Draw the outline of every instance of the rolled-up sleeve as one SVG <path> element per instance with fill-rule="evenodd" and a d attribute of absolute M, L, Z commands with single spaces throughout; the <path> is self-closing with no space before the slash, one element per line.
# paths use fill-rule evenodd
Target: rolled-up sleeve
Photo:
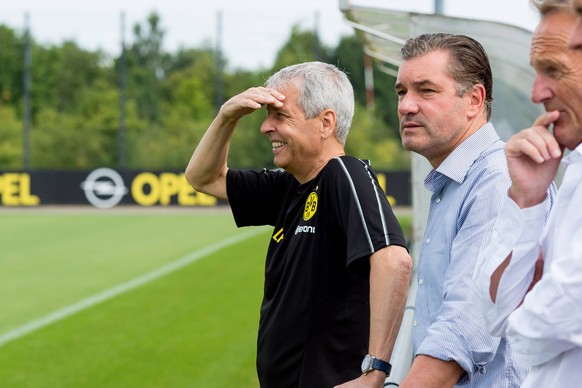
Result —
<path fill-rule="evenodd" d="M 470 292 L 465 292 L 464 299 L 456 302 L 448 301 L 445 307 L 448 311 L 443 313 L 437 322 L 430 326 L 427 337 L 422 343 L 417 353 L 426 355 L 443 360 L 454 360 L 466 372 L 458 384 L 468 383 L 474 374 L 486 372 L 487 366 L 493 359 L 499 346 L 500 339 L 490 336 L 485 329 L 474 294 Z"/>

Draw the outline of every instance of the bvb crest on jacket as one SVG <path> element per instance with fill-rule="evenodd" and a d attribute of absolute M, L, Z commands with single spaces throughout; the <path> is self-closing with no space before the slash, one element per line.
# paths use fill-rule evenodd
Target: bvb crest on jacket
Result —
<path fill-rule="evenodd" d="M 318 197 L 317 193 L 313 192 L 309 195 L 309 196 L 306 201 L 305 206 L 303 217 L 304 220 L 307 221 L 313 217 L 317 210 L 318 202 Z"/>

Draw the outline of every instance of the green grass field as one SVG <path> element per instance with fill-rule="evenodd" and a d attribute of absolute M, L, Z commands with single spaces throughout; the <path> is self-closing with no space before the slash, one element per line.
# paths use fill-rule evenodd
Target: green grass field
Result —
<path fill-rule="evenodd" d="M 262 286 L 264 257 L 269 238 L 270 228 L 236 228 L 229 213 L 185 212 L 23 212 L 0 212 L 0 368 L 0 387 L 258 387 L 254 366 L 256 333 Z"/>

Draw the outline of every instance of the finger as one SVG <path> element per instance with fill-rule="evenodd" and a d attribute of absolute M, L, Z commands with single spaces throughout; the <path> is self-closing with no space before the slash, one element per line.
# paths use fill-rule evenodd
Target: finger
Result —
<path fill-rule="evenodd" d="M 277 90 L 272 88 L 267 88 L 271 94 L 273 96 L 279 100 L 282 101 L 286 99 L 285 95 L 281 93 Z"/>
<path fill-rule="evenodd" d="M 553 158 L 560 158 L 562 154 L 562 150 L 559 144 L 553 134 L 544 126 L 537 126 L 532 129 L 532 133 L 529 139 L 538 149 L 543 156 L 545 160 L 549 160 Z"/>
<path fill-rule="evenodd" d="M 272 88 L 259 87 L 249 89 L 246 93 L 246 97 L 261 105 L 271 105 L 275 107 L 280 108 L 283 104 L 285 97 L 283 94 Z"/>
<path fill-rule="evenodd" d="M 283 107 L 283 103 L 286 97 L 281 93 L 275 89 L 271 88 L 266 88 L 267 92 L 269 93 L 268 102 L 265 102 L 269 105 L 271 105 L 277 108 Z"/>
<path fill-rule="evenodd" d="M 257 98 L 248 93 L 244 94 L 244 93 L 239 95 L 232 98 L 223 105 L 230 110 L 234 110 L 238 111 L 241 108 L 245 109 L 248 108 L 253 110 L 260 109 L 262 105 L 257 99 Z"/>
<path fill-rule="evenodd" d="M 251 88 L 233 97 L 224 103 L 221 109 L 222 113 L 228 116 L 239 117 L 248 114 L 261 108 L 265 103 L 266 96 L 270 94 L 257 90 L 257 88 Z"/>
<path fill-rule="evenodd" d="M 247 100 L 244 105 L 249 108 L 257 110 L 261 108 L 262 106 L 262 104 L 256 101 L 252 100 Z"/>
<path fill-rule="evenodd" d="M 534 160 L 539 163 L 555 158 L 561 157 L 561 150 L 557 141 L 553 135 L 546 127 L 538 125 L 521 131 L 512 137 L 506 144 L 506 153 L 508 157 L 520 157 L 524 154 L 529 156 Z"/>
<path fill-rule="evenodd" d="M 506 153 L 508 157 L 520 157 L 527 156 L 537 163 L 542 163 L 546 160 L 543 155 L 539 148 L 534 145 L 529 139 L 524 139 L 511 143 L 512 147 L 506 147 Z"/>
<path fill-rule="evenodd" d="M 560 115 L 559 111 L 555 110 L 544 113 L 539 116 L 534 123 L 534 127 L 540 127 L 549 132 L 549 126 L 553 123 L 558 120 Z M 552 157 L 557 158 L 561 157 L 564 148 L 560 146 L 553 136 L 553 133 L 551 138 L 554 138 L 554 141 L 549 141 L 548 143 L 549 149 L 550 154 L 551 152 Z"/>
<path fill-rule="evenodd" d="M 538 116 L 534 122 L 533 126 L 543 126 L 547 128 L 545 129 L 549 129 L 549 126 L 559 118 L 559 111 L 555 110 L 553 111 L 549 111 L 542 114 Z"/>
<path fill-rule="evenodd" d="M 532 129 L 528 129 L 517 134 L 508 141 L 505 148 L 507 157 L 519 157 L 527 156 L 538 163 L 542 163 L 549 158 L 548 148 L 545 144 L 544 138 L 538 133 Z"/>

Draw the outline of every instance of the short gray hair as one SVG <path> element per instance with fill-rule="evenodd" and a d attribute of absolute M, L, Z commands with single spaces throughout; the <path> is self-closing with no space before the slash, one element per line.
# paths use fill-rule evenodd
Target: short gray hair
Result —
<path fill-rule="evenodd" d="M 335 137 L 344 145 L 350 129 L 354 113 L 354 94 L 353 87 L 345 73 L 333 65 L 321 62 L 306 62 L 285 67 L 274 74 L 266 81 L 265 86 L 277 89 L 283 88 L 286 84 L 293 83 L 298 89 L 299 96 L 298 101 L 299 106 L 305 114 L 306 119 L 314 118 L 327 108 L 335 111 L 337 119 Z"/>

